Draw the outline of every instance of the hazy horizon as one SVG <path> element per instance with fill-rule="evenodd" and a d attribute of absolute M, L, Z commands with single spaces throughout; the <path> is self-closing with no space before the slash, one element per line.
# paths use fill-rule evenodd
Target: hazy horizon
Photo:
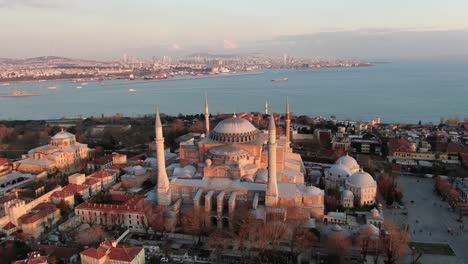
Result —
<path fill-rule="evenodd" d="M 120 0 L 95 2 L 90 0 L 0 0 L 0 22 L 3 26 L 0 32 L 2 36 L 0 57 L 11 58 L 21 58 L 41 56 L 60 56 L 93 59 L 117 59 L 124 53 L 136 56 L 178 56 L 192 53 L 205 52 L 220 54 L 233 54 L 259 52 L 266 54 L 289 54 L 293 56 L 311 56 L 368 59 L 381 59 L 430 58 L 468 56 L 468 23 L 465 12 L 468 8 L 468 2 L 459 0 L 437 1 L 416 0 L 409 2 L 402 0 L 383 3 L 370 0 L 345 1 L 300 1 L 293 3 L 282 1 L 237 1 L 233 3 L 214 1 L 156 1 L 144 0 L 128 1 Z"/>

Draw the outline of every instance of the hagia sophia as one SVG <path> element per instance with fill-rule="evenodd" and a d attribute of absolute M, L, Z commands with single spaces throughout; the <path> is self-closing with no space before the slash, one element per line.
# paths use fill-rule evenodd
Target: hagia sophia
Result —
<path fill-rule="evenodd" d="M 231 217 L 236 207 L 236 203 L 245 202 L 261 217 L 265 218 L 269 208 L 278 208 L 292 206 L 299 207 L 308 212 L 311 218 L 320 218 L 324 213 L 324 191 L 316 187 L 304 185 L 304 166 L 300 155 L 293 153 L 290 147 L 290 137 L 288 132 L 285 136 L 277 137 L 274 117 L 270 115 L 268 131 L 260 131 L 248 121 L 235 115 L 220 122 L 212 131 L 209 127 L 209 117 L 208 102 L 205 100 L 205 118 L 206 130 L 205 137 L 196 142 L 192 141 L 180 143 L 180 167 L 175 169 L 173 175 L 167 175 L 164 162 L 164 141 L 159 111 L 156 116 L 156 141 L 158 168 L 158 182 L 157 189 L 159 205 L 168 206 L 177 202 L 208 212 L 212 225 L 220 227 L 230 225 Z M 285 123 L 288 127 L 290 123 L 289 101 L 286 106 Z"/>

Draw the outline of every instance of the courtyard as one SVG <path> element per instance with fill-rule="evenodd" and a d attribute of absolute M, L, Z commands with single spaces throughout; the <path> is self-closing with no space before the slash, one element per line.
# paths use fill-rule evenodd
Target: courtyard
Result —
<path fill-rule="evenodd" d="M 435 255 L 424 254 L 420 261 L 423 263 L 468 263 L 468 230 L 460 228 L 463 223 L 465 226 L 468 220 L 465 216 L 463 222 L 459 222 L 459 214 L 453 211 L 447 202 L 443 201 L 434 191 L 434 180 L 415 176 L 402 176 L 397 179 L 399 185 L 402 189 L 404 195 L 403 200 L 404 206 L 401 208 L 394 208 L 385 210 L 385 217 L 394 221 L 400 224 L 408 224 L 412 242 L 428 243 L 433 244 L 440 244 L 440 248 L 445 248 L 444 244 L 449 246 L 456 256 L 451 256 L 449 249 L 441 252 L 448 252 L 448 254 L 442 254 L 432 253 Z M 432 251 L 437 253 L 437 250 Z"/>

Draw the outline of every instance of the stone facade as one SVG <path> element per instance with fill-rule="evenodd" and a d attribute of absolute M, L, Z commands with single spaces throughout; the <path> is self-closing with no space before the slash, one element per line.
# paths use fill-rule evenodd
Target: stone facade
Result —
<path fill-rule="evenodd" d="M 159 170 L 158 181 L 158 201 L 161 205 L 160 197 L 169 197 L 171 205 L 179 201 L 186 206 L 192 206 L 196 209 L 204 211 L 209 218 L 209 223 L 220 228 L 232 226 L 231 221 L 239 203 L 248 204 L 250 209 L 266 220 L 266 213 L 274 208 L 289 207 L 298 207 L 309 213 L 310 217 L 321 218 L 324 212 L 324 192 L 318 188 L 304 185 L 304 176 L 305 170 L 300 155 L 293 153 L 289 145 L 289 136 L 277 137 L 274 117 L 270 117 L 269 131 L 259 131 L 248 120 L 234 116 L 222 121 L 211 131 L 207 125 L 207 136 L 199 140 L 191 140 L 180 143 L 179 154 L 180 162 L 169 177 Z M 161 140 L 162 134 L 158 133 L 159 115 L 157 115 L 156 141 Z M 162 181 L 164 185 L 169 179 L 169 189 L 165 191 L 161 190 L 159 186 Z M 205 116 L 209 115 L 208 111 Z"/>
<path fill-rule="evenodd" d="M 61 172 L 67 174 L 78 171 L 85 167 L 86 163 L 89 158 L 90 150 L 86 144 L 77 143 L 75 136 L 73 134 L 62 131 L 52 137 L 49 144 L 31 150 L 26 154 L 22 156 L 22 160 L 17 161 L 13 163 L 14 169 L 24 172 L 35 172 L 50 171 L 57 169 Z"/>

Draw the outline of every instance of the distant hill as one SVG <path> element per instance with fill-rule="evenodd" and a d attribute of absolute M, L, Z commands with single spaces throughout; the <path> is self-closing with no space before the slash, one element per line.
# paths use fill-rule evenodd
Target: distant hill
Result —
<path fill-rule="evenodd" d="M 38 56 L 40 57 L 27 58 L 23 59 L 1 58 L 0 59 L 0 63 L 22 64 L 67 64 L 88 63 L 104 63 L 101 61 L 90 60 L 82 59 L 78 59 L 65 57 L 53 56 Z"/>
<path fill-rule="evenodd" d="M 195 57 L 200 56 L 198 57 L 216 58 L 230 58 L 242 56 L 247 56 L 258 55 L 262 55 L 259 53 L 246 53 L 228 54 L 215 54 L 203 52 L 199 53 L 192 53 L 184 56 L 187 57 Z"/>

